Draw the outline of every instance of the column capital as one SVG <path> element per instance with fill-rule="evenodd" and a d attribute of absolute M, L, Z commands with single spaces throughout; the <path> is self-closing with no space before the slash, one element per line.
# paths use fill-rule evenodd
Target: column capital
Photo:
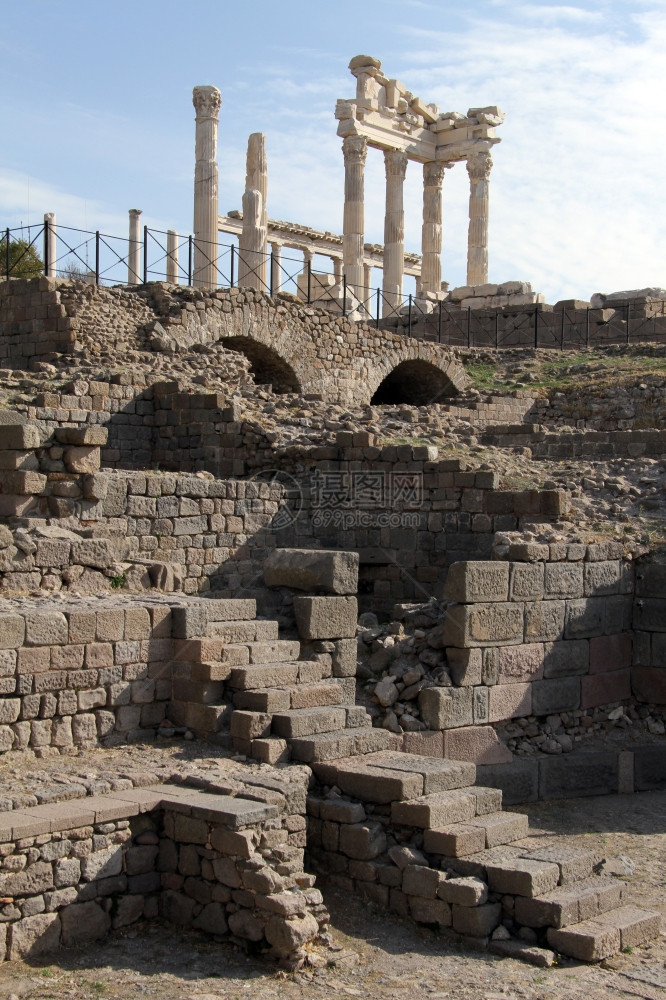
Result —
<path fill-rule="evenodd" d="M 490 152 L 486 151 L 481 151 L 470 154 L 467 158 L 466 165 L 470 180 L 475 181 L 486 180 L 489 178 L 493 162 Z"/>
<path fill-rule="evenodd" d="M 384 154 L 386 177 L 393 176 L 398 178 L 404 181 L 408 162 L 408 157 L 406 153 L 399 150 L 385 150 Z"/>
<path fill-rule="evenodd" d="M 198 86 L 193 89 L 193 104 L 195 108 L 197 120 L 202 119 L 213 119 L 217 120 L 222 100 L 221 93 L 219 89 L 213 86 Z"/>
<path fill-rule="evenodd" d="M 352 163 L 364 164 L 367 156 L 367 142 L 364 137 L 351 135 L 344 138 L 342 145 L 343 153 L 345 164 Z"/>
<path fill-rule="evenodd" d="M 452 168 L 454 164 L 440 161 L 430 161 L 423 164 L 424 176 L 424 185 L 431 187 L 441 188 L 443 182 L 445 171 Z"/>

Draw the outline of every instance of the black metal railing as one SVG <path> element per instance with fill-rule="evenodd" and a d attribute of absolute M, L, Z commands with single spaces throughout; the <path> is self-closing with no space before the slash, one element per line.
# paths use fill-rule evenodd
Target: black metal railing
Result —
<path fill-rule="evenodd" d="M 0 229 L 0 278 L 30 277 L 45 273 L 102 285 L 135 285 L 158 281 L 220 287 L 252 287 L 272 296 L 287 291 L 304 301 L 400 334 L 449 346 L 497 349 L 524 346 L 555 349 L 570 349 L 645 342 L 666 343 L 666 303 L 662 315 L 648 315 L 627 302 L 611 310 L 562 308 L 554 310 L 537 303 L 514 307 L 474 309 L 413 294 L 403 296 L 371 286 L 352 285 L 345 275 L 313 268 L 311 259 L 243 249 L 235 244 L 208 243 L 194 237 L 143 227 L 142 240 L 51 224 L 47 218 L 42 225 Z"/>

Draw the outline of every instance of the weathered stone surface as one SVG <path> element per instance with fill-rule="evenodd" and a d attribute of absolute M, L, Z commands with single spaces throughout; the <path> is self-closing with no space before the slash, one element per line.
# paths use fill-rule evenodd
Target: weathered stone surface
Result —
<path fill-rule="evenodd" d="M 419 696 L 419 707 L 422 718 L 428 728 L 434 730 L 444 730 L 473 724 L 473 688 L 456 688 L 434 687 L 424 689 Z"/>
<path fill-rule="evenodd" d="M 355 597 L 305 597 L 299 596 L 294 598 L 294 611 L 299 634 L 304 640 L 349 638 L 355 636 L 358 613 L 357 601 Z"/>
<path fill-rule="evenodd" d="M 338 595 L 355 595 L 358 589 L 358 575 L 359 557 L 357 552 L 330 550 L 288 549 L 274 549 L 264 563 L 264 581 L 268 587 L 290 587 L 300 590 L 316 592 L 322 590 L 328 593 Z"/>
<path fill-rule="evenodd" d="M 56 950 L 60 946 L 61 923 L 60 916 L 56 913 L 44 913 L 28 917 L 13 924 L 11 934 L 8 957 L 11 961 L 29 958 Z"/>
<path fill-rule="evenodd" d="M 524 626 L 524 615 L 522 603 L 481 603 L 473 605 L 455 605 L 448 608 L 442 644 L 446 646 L 466 647 L 517 644 L 523 642 Z"/>
<path fill-rule="evenodd" d="M 463 604 L 470 604 L 486 602 L 506 601 L 508 597 L 509 583 L 509 564 L 504 562 L 478 561 L 465 561 L 452 564 L 449 569 L 443 593 L 445 599 Z"/>
<path fill-rule="evenodd" d="M 93 901 L 69 905 L 61 911 L 60 916 L 62 923 L 62 941 L 64 946 L 71 946 L 102 938 L 109 930 L 111 922 L 110 917 L 100 905 Z"/>

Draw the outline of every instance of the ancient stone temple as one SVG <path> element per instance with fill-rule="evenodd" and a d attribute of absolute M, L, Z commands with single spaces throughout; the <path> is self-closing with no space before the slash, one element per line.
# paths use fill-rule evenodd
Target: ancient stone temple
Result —
<path fill-rule="evenodd" d="M 384 151 L 386 175 L 385 243 L 383 289 L 385 313 L 390 313 L 402 296 L 404 240 L 403 186 L 408 160 L 423 164 L 423 208 L 421 293 L 439 294 L 441 286 L 442 215 L 441 194 L 445 171 L 459 162 L 465 162 L 470 180 L 467 285 L 474 286 L 488 282 L 488 186 L 492 160 L 490 150 L 500 139 L 495 136 L 495 127 L 503 123 L 504 115 L 497 106 L 468 109 L 467 113 L 445 112 L 415 96 L 398 80 L 389 78 L 382 72 L 381 61 L 369 56 L 357 55 L 348 65 L 357 82 L 356 97 L 337 101 L 335 116 L 339 120 L 338 135 L 342 137 L 345 169 L 344 244 L 344 268 L 350 284 L 360 288 L 363 284 L 364 206 L 364 167 L 368 146 Z"/>

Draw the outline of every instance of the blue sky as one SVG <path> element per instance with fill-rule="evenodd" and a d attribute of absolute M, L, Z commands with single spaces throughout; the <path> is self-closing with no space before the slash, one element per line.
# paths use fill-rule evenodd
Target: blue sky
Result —
<path fill-rule="evenodd" d="M 221 212 L 241 207 L 246 139 L 253 130 L 266 132 L 269 169 L 269 215 L 341 232 L 343 168 L 333 111 L 337 97 L 353 96 L 355 82 L 346 68 L 351 57 L 362 52 L 381 58 L 384 71 L 445 111 L 498 103 L 506 114 L 491 179 L 490 280 L 529 280 L 550 301 L 648 285 L 666 285 L 666 228 L 663 219 L 666 142 L 662 108 L 666 86 L 666 0 L 594 0 L 566 3 L 469 0 L 465 5 L 414 0 L 339 0 L 334 4 L 223 0 L 185 4 L 164 0 L 27 0 L 4 5 L 0 43 L 4 98 L 0 111 L 0 227 L 39 222 L 45 211 L 56 211 L 60 223 L 124 235 L 129 207 L 141 208 L 147 225 L 191 231 L 194 140 L 192 86 L 213 83 L 222 90 L 219 151 Z M 460 164 L 445 177 L 443 276 L 454 285 L 465 283 L 467 174 Z M 368 240 L 383 240 L 383 158 L 371 149 L 366 169 L 366 232 Z M 406 247 L 420 249 L 421 171 L 412 163 L 406 181 Z"/>

